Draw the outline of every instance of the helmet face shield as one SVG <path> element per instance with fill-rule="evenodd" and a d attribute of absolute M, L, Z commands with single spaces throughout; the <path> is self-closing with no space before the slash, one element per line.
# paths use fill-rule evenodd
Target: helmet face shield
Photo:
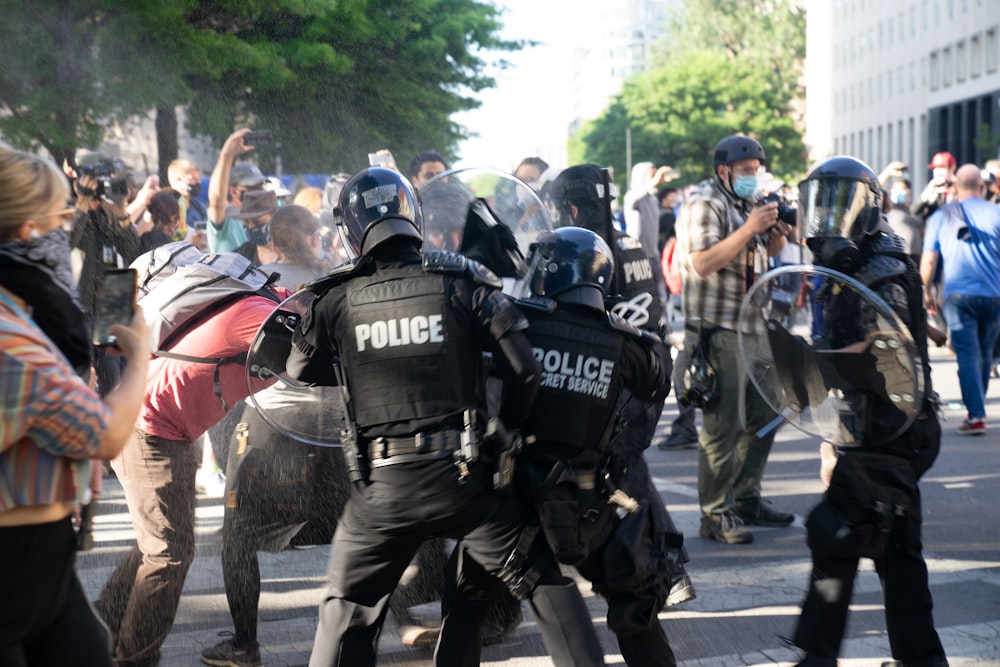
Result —
<path fill-rule="evenodd" d="M 798 226 L 802 231 L 805 238 L 824 237 L 835 237 L 852 238 L 855 223 L 862 219 L 866 209 L 879 209 L 879 201 L 877 196 L 867 185 L 855 179 L 845 177 L 837 178 L 826 177 L 817 179 L 806 179 L 799 184 Z"/>

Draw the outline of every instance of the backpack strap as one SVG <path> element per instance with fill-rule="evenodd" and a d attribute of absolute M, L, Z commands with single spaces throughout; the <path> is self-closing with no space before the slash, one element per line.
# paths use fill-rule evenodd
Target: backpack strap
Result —
<path fill-rule="evenodd" d="M 215 395 L 222 404 L 224 411 L 228 412 L 228 406 L 222 395 L 220 373 L 221 365 L 235 363 L 245 366 L 249 350 L 224 357 L 204 357 L 171 352 L 166 349 L 174 345 L 182 337 L 213 315 L 241 299 L 253 296 L 260 296 L 268 299 L 279 305 L 281 300 L 276 293 L 270 289 L 270 284 L 278 278 L 274 273 L 266 284 L 255 291 L 239 292 L 217 301 L 187 322 L 180 330 L 172 332 L 161 348 L 153 352 L 155 356 L 193 363 L 214 364 L 213 385 Z"/>

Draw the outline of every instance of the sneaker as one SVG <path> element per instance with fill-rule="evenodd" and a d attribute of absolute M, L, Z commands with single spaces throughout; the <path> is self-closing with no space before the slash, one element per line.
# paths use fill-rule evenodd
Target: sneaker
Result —
<path fill-rule="evenodd" d="M 666 607 L 675 606 L 687 602 L 696 598 L 696 594 L 690 577 L 685 570 L 682 565 L 678 565 L 671 576 L 672 584 L 665 603 Z"/>
<path fill-rule="evenodd" d="M 196 474 L 195 487 L 196 493 L 211 497 L 224 497 L 226 479 L 220 469 L 216 468 L 210 471 L 200 467 Z"/>
<path fill-rule="evenodd" d="M 235 643 L 234 639 L 230 638 L 203 650 L 201 656 L 201 661 L 206 664 L 221 667 L 262 667 L 259 649 L 259 645 L 256 641 L 252 645 L 245 647 L 238 647 Z"/>
<path fill-rule="evenodd" d="M 741 509 L 736 509 L 735 513 L 745 524 L 766 527 L 788 527 L 794 520 L 794 514 L 777 510 L 772 507 L 770 501 L 761 498 L 754 509 L 749 511 Z"/>
<path fill-rule="evenodd" d="M 984 435 L 986 432 L 985 418 L 978 418 L 976 419 L 965 419 L 957 430 L 958 433 L 964 435 Z"/>
<path fill-rule="evenodd" d="M 727 544 L 748 544 L 753 542 L 754 538 L 753 534 L 745 528 L 742 520 L 732 512 L 723 512 L 725 513 L 702 516 L 699 534 L 702 538 L 712 539 Z"/>
<path fill-rule="evenodd" d="M 696 449 L 698 445 L 698 441 L 697 434 L 693 437 L 689 435 L 681 433 L 673 433 L 657 445 L 659 449 L 664 450 Z"/>

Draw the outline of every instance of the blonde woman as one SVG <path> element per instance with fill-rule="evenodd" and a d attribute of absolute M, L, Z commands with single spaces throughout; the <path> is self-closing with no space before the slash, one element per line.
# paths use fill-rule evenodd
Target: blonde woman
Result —
<path fill-rule="evenodd" d="M 106 629 L 91 609 L 74 571 L 76 539 L 71 518 L 75 502 L 81 500 L 90 477 L 90 460 L 115 458 L 130 438 L 142 400 L 148 354 L 148 331 L 140 314 L 127 326 L 117 325 L 111 329 L 127 362 L 119 385 L 102 399 L 81 378 L 79 371 L 89 365 L 89 341 L 71 273 L 68 235 L 62 225 L 75 219 L 74 209 L 67 206 L 69 188 L 65 178 L 53 163 L 0 144 L 0 382 L 5 387 L 0 402 L 0 589 L 0 665 L 77 664 L 112 666 Z"/>

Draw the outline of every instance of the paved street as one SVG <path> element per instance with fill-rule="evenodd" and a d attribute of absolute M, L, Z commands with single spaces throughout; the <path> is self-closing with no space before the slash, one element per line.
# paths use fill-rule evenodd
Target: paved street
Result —
<path fill-rule="evenodd" d="M 797 522 L 788 529 L 757 529 L 754 544 L 726 546 L 699 538 L 695 480 L 697 461 L 696 450 L 664 452 L 652 447 L 646 455 L 659 490 L 685 536 L 692 559 L 688 566 L 699 597 L 661 616 L 682 667 L 790 665 L 798 656 L 782 639 L 791 635 L 807 582 L 809 561 L 802 521 L 821 493 L 816 442 L 787 427 L 780 430 L 765 478 L 765 493 L 779 509 L 796 512 Z M 987 408 L 991 433 L 981 438 L 962 437 L 954 432 L 963 418 L 954 359 L 942 350 L 932 350 L 934 383 L 948 409 L 940 458 L 923 480 L 925 552 L 930 570 L 936 622 L 952 667 L 1000 665 L 1000 512 L 997 502 L 1000 490 L 1000 380 L 991 385 Z M 260 630 L 263 659 L 269 667 L 305 665 L 308 661 L 328 547 L 261 555 L 263 583 Z M 197 515 L 198 555 L 190 572 L 174 628 L 164 647 L 162 666 L 187 667 L 198 665 L 201 648 L 219 642 L 218 632 L 232 629 L 224 594 L 219 556 L 222 514 L 221 499 L 200 498 Z M 855 594 L 841 665 L 847 667 L 877 667 L 889 657 L 878 581 L 869 561 L 864 561 Z M 112 477 L 97 517 L 96 549 L 79 557 L 79 569 L 87 592 L 94 596 L 132 538 L 120 488 Z M 484 649 L 484 665 L 528 666 L 551 665 L 528 612 L 523 623 L 511 641 Z M 403 649 L 391 620 L 381 638 L 379 665 L 431 665 L 431 651 Z M 603 622 L 607 607 L 582 584 L 610 664 L 624 665 L 615 641 Z M 673 395 L 669 397 L 658 435 L 664 434 L 676 413 Z"/>

